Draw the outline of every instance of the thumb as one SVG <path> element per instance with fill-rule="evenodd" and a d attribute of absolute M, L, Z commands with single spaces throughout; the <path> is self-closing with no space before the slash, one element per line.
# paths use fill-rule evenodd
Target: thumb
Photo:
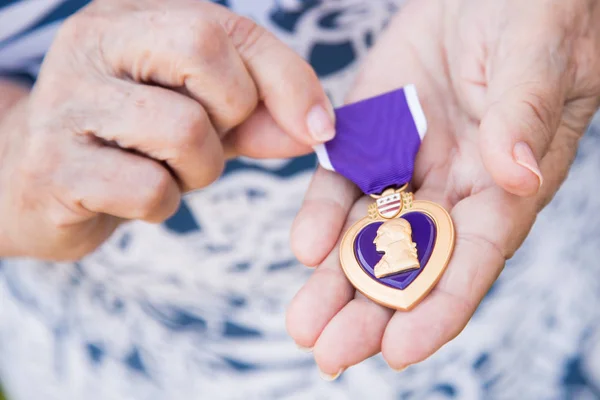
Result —
<path fill-rule="evenodd" d="M 293 140 L 311 146 L 328 141 L 335 135 L 335 114 L 332 106 L 312 67 L 296 53 L 272 34 L 248 18 L 232 14 L 223 7 L 221 19 L 223 25 L 255 83 L 262 101 L 274 120 L 286 134 L 290 135 Z"/>
<path fill-rule="evenodd" d="M 304 155 L 314 152 L 313 147 L 305 143 L 286 133 L 274 119 L 271 113 L 264 104 L 259 104 L 255 111 L 240 125 L 231 130 L 222 140 L 223 149 L 227 159 L 231 159 L 242 156 L 257 159 L 279 159 L 290 158 Z"/>
<path fill-rule="evenodd" d="M 532 196 L 538 192 L 543 182 L 543 177 L 539 167 L 540 162 L 547 152 L 559 126 L 561 120 L 565 98 L 562 69 L 551 63 L 547 56 L 533 57 L 527 62 L 522 55 L 531 54 L 531 49 L 514 49 L 512 55 L 503 57 L 502 65 L 497 67 L 497 73 L 491 77 L 488 87 L 488 106 L 482 117 L 479 134 L 479 143 L 483 163 L 497 185 L 509 192 L 521 196 Z"/>

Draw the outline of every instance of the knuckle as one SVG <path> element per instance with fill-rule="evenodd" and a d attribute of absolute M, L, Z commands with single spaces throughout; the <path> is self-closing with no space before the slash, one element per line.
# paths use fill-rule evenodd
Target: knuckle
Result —
<path fill-rule="evenodd" d="M 57 40 L 65 40 L 69 42 L 74 42 L 83 35 L 85 34 L 83 27 L 86 18 L 80 15 L 75 15 L 68 18 L 63 22 L 58 30 L 57 35 Z"/>
<path fill-rule="evenodd" d="M 157 168 L 147 179 L 144 186 L 145 186 L 146 190 L 140 200 L 137 209 L 136 218 L 144 220 L 151 219 L 155 219 L 158 215 L 162 215 L 161 211 L 167 203 L 172 183 L 172 178 L 166 170 Z"/>
<path fill-rule="evenodd" d="M 205 187 L 213 183 L 219 179 L 223 173 L 225 168 L 225 161 L 223 157 L 220 157 L 215 160 L 214 165 L 209 171 L 208 177 L 207 180 L 201 187 Z"/>
<path fill-rule="evenodd" d="M 206 187 L 219 179 L 223 172 L 225 167 L 225 161 L 222 152 L 219 148 L 211 148 L 210 154 L 204 153 L 202 161 L 202 168 L 198 173 L 193 176 L 189 176 L 184 186 L 184 191 L 200 189 Z"/>
<path fill-rule="evenodd" d="M 200 19 L 191 26 L 191 35 L 189 35 L 187 53 L 190 58 L 204 62 L 215 60 L 223 56 L 228 51 L 226 40 L 222 27 L 217 23 L 212 21 L 208 21 Z"/>
<path fill-rule="evenodd" d="M 86 12 L 81 12 L 73 15 L 65 20 L 61 25 L 57 33 L 56 41 L 70 43 L 80 43 L 95 30 L 90 28 L 97 25 L 96 18 L 92 15 Z"/>
<path fill-rule="evenodd" d="M 247 119 L 255 109 L 258 103 L 258 96 L 256 88 L 253 85 L 251 86 L 238 85 L 225 92 L 225 103 L 228 107 L 227 114 L 226 129 L 228 129 L 238 125 Z"/>
<path fill-rule="evenodd" d="M 171 158 L 176 159 L 180 159 L 190 152 L 202 147 L 211 129 L 211 125 L 207 115 L 200 106 L 195 106 L 183 111 L 175 118 L 176 123 L 176 127 L 173 132 L 169 137 L 171 152 Z"/>
<path fill-rule="evenodd" d="M 237 15 L 233 15 L 225 21 L 224 25 L 226 32 L 234 46 L 242 53 L 249 53 L 267 38 L 270 37 L 270 33 L 266 30 L 247 17 Z"/>
<path fill-rule="evenodd" d="M 182 132 L 186 132 L 187 136 L 198 137 L 197 133 L 201 133 L 203 137 L 210 125 L 210 121 L 206 113 L 201 106 L 198 106 L 194 104 L 182 111 L 177 120 L 178 129 Z M 195 144 L 198 139 L 192 140 Z M 187 139 L 184 144 L 188 143 Z"/>
<path fill-rule="evenodd" d="M 532 132 L 539 132 L 542 136 L 544 142 L 549 144 L 551 141 L 555 131 L 554 127 L 557 118 L 556 107 L 552 105 L 549 99 L 551 96 L 537 93 L 533 91 L 523 99 L 523 102 L 530 111 L 531 115 L 531 127 Z"/>

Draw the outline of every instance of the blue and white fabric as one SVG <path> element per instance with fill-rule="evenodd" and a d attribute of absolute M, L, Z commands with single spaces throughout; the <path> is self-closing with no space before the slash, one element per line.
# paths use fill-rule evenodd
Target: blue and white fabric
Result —
<path fill-rule="evenodd" d="M 78 263 L 47 263 L 31 260 L 4 260 L 0 265 L 0 380 L 11 400 L 187 399 L 386 400 L 491 399 L 539 400 L 570 399 L 585 400 L 600 399 L 600 202 L 598 173 L 600 169 L 600 130 L 593 127 L 585 138 L 569 178 L 555 199 L 540 216 L 526 244 L 509 264 L 464 332 L 432 358 L 401 373 L 392 372 L 378 356 L 346 371 L 337 382 L 322 382 L 310 355 L 297 350 L 284 328 L 284 310 L 290 299 L 311 273 L 295 261 L 288 244 L 291 221 L 299 207 L 316 161 L 314 157 L 260 162 L 243 159 L 229 163 L 225 177 L 207 189 L 186 198 L 177 215 L 160 227 L 137 222 L 126 224 L 98 251 Z M 313 64 L 335 104 L 340 105 L 362 59 L 400 0 L 230 0 L 220 2 L 268 27 Z M 82 0 L 0 0 L 0 74 L 34 80 L 44 55 L 60 23 L 87 2 Z"/>

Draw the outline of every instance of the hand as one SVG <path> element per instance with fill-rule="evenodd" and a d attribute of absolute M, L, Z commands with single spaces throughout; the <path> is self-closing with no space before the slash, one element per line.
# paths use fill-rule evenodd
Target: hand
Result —
<path fill-rule="evenodd" d="M 0 256 L 27 256 L 55 260 L 80 258 L 101 244 L 123 219 L 138 219 L 153 222 L 163 221 L 176 211 L 182 193 L 206 186 L 220 176 L 226 157 L 239 154 L 276 157 L 291 156 L 332 137 L 334 133 L 332 109 L 313 71 L 307 63 L 267 32 L 249 20 L 211 3 L 185 0 L 163 1 L 104 0 L 96 2 L 65 22 L 46 57 L 37 82 L 30 96 L 17 104 L 0 120 L 0 244 Z M 262 143 L 246 133 L 259 129 L 269 142 Z M 286 132 L 280 136 L 279 126 Z"/>
<path fill-rule="evenodd" d="M 509 258 L 521 245 L 533 224 L 537 214 L 551 199 L 563 181 L 575 156 L 578 142 L 599 104 L 600 78 L 600 2 L 580 0 L 565 2 L 502 0 L 429 0 L 409 2 L 393 20 L 372 51 L 348 100 L 352 102 L 415 82 L 430 127 L 418 156 L 413 184 L 418 198 L 436 201 L 451 211 L 457 233 L 454 255 L 442 279 L 425 300 L 410 312 L 394 312 L 368 300 L 356 292 L 346 279 L 338 262 L 339 235 L 366 213 L 367 199 L 356 200 L 360 194 L 354 186 L 336 174 L 318 169 L 293 229 L 292 242 L 297 257 L 306 265 L 319 266 L 288 309 L 287 329 L 299 346 L 314 349 L 314 358 L 323 372 L 332 377 L 342 370 L 380 352 L 392 368 L 400 369 L 425 359 L 461 332 Z"/>

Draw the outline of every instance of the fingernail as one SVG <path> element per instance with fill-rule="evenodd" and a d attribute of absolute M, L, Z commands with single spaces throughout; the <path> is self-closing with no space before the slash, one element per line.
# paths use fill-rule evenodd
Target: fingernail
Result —
<path fill-rule="evenodd" d="M 538 164 L 532 151 L 528 144 L 524 142 L 518 142 L 514 147 L 513 151 L 513 155 L 515 159 L 516 163 L 527 169 L 533 173 L 538 177 L 539 181 L 539 187 L 541 187 L 543 183 L 543 177 Z"/>
<path fill-rule="evenodd" d="M 401 372 L 405 371 L 408 367 L 408 365 L 400 368 L 395 369 L 397 368 L 393 368 L 394 371 L 397 372 Z"/>
<path fill-rule="evenodd" d="M 313 350 L 313 348 L 311 347 L 304 347 L 297 344 L 296 345 L 296 346 L 299 350 L 307 353 L 311 353 Z"/>
<path fill-rule="evenodd" d="M 333 381 L 337 379 L 345 370 L 345 368 L 341 368 L 338 372 L 338 373 L 333 375 L 329 374 L 326 373 L 319 368 L 319 373 L 321 378 L 326 381 Z"/>
<path fill-rule="evenodd" d="M 310 132 L 314 139 L 320 142 L 325 142 L 331 140 L 335 135 L 335 131 L 334 120 L 328 111 L 321 105 L 315 105 L 309 112 L 307 116 L 307 124 Z"/>

